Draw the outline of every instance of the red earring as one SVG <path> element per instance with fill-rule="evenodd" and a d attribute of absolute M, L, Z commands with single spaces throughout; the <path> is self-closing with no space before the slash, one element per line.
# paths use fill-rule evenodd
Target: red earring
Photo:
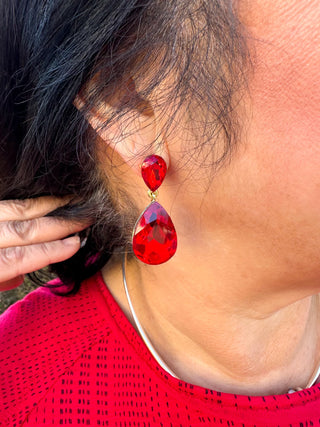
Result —
<path fill-rule="evenodd" d="M 157 189 L 160 187 L 166 175 L 167 167 L 163 158 L 157 155 L 149 155 L 143 162 L 141 166 L 141 172 L 144 180 L 149 189 L 148 193 L 152 201 L 142 213 L 138 219 L 134 228 L 132 244 L 134 253 L 138 259 L 147 264 L 154 265 L 160 264 L 166 262 L 175 254 L 177 246 L 177 236 L 175 228 L 169 215 L 166 211 L 156 200 L 158 193 Z"/>

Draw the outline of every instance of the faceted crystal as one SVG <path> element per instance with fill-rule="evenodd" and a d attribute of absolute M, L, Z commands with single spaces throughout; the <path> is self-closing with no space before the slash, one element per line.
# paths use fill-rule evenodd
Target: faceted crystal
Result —
<path fill-rule="evenodd" d="M 143 162 L 141 166 L 141 170 L 142 176 L 146 184 L 150 190 L 154 192 L 159 188 L 162 183 L 164 179 L 166 174 L 167 168 L 166 164 L 163 158 L 157 155 L 149 155 Z"/>
<path fill-rule="evenodd" d="M 147 264 L 155 265 L 163 263 L 170 259 L 175 254 L 177 246 L 177 235 L 171 219 L 169 215 L 163 207 L 157 202 L 152 202 L 139 217 L 133 232 L 133 250 L 136 256 L 143 262 Z"/>

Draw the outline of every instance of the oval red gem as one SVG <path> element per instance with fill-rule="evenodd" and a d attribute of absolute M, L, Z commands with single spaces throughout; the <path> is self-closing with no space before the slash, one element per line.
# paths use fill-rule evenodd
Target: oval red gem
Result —
<path fill-rule="evenodd" d="M 163 158 L 157 155 L 149 155 L 143 162 L 141 166 L 141 170 L 142 176 L 146 184 L 150 190 L 154 192 L 159 188 L 163 181 L 165 177 L 167 170 L 167 166 Z"/>
<path fill-rule="evenodd" d="M 152 202 L 139 217 L 133 232 L 133 250 L 138 259 L 147 264 L 154 265 L 160 264 L 166 262 L 175 254 L 177 247 L 177 236 L 175 228 L 169 215 L 163 207 L 157 202 Z"/>

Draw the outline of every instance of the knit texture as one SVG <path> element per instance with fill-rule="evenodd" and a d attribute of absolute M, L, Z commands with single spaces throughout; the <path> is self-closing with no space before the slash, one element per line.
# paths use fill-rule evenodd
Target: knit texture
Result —
<path fill-rule="evenodd" d="M 53 294 L 49 289 L 39 288 L 8 309 L 0 318 L 0 425 L 6 427 L 31 426 L 110 426 L 119 427 L 176 426 L 181 427 L 208 426 L 271 427 L 282 426 L 303 427 L 320 426 L 320 384 L 295 394 L 260 397 L 250 397 L 216 392 L 175 379 L 165 372 L 157 363 L 108 290 L 100 273 L 83 283 L 78 294 L 64 297 Z"/>

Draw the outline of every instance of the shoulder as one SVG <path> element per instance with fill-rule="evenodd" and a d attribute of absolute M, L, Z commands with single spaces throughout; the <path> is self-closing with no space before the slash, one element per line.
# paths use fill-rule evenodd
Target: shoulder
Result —
<path fill-rule="evenodd" d="M 23 407 L 23 411 L 30 409 L 52 385 L 85 351 L 104 337 L 108 332 L 106 321 L 108 317 L 108 308 L 101 294 L 97 280 L 93 277 L 82 283 L 80 290 L 76 295 L 60 296 L 53 293 L 47 288 L 40 288 L 32 292 L 23 299 L 12 306 L 0 317 L 0 426 L 3 413 L 8 417 L 13 410 L 17 411 Z"/>
<path fill-rule="evenodd" d="M 0 349 L 8 351 L 11 343 L 17 347 L 21 341 L 28 340 L 35 342 L 40 343 L 44 335 L 47 343 L 52 333 L 55 338 L 54 346 L 57 346 L 57 335 L 71 335 L 76 332 L 73 330 L 78 328 L 91 322 L 98 321 L 101 314 L 101 304 L 99 304 L 100 296 L 95 277 L 83 282 L 78 293 L 64 296 L 58 295 L 51 291 L 49 286 L 57 281 L 50 282 L 48 287 L 41 287 L 30 293 L 25 298 L 9 307 L 0 317 L 0 328 L 1 332 L 0 343 Z"/>

